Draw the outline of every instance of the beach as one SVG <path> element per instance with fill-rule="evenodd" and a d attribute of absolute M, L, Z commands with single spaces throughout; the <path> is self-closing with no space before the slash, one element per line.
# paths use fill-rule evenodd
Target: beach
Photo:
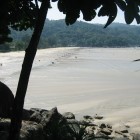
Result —
<path fill-rule="evenodd" d="M 24 107 L 27 109 L 32 108 L 39 108 L 50 109 L 57 106 L 59 113 L 68 112 L 73 112 L 79 120 L 83 115 L 89 115 L 93 116 L 97 114 L 104 116 L 102 122 L 106 122 L 110 124 L 115 128 L 122 127 L 126 125 L 130 126 L 130 131 L 140 133 L 140 61 L 132 61 L 140 58 L 140 48 L 88 48 L 70 47 L 68 48 L 51 48 L 42 50 L 38 50 L 37 55 L 34 62 L 33 67 L 30 78 Z M 9 87 L 13 92 L 15 94 L 24 55 L 24 52 L 12 52 L 8 53 L 0 53 L 0 62 L 3 66 L 0 66 L 0 80 L 9 86 Z"/>

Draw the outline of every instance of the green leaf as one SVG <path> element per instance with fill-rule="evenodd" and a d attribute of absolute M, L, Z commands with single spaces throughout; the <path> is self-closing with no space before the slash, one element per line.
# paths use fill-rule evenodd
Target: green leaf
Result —
<path fill-rule="evenodd" d="M 60 12 L 64 12 L 62 13 L 66 14 L 66 3 L 64 1 L 60 0 L 59 0 L 57 5 Z"/>
<path fill-rule="evenodd" d="M 79 9 L 74 9 L 72 12 L 69 8 L 69 11 L 67 11 L 65 20 L 66 24 L 67 25 L 71 25 L 75 23 L 77 19 L 78 17 L 79 19 L 80 11 Z"/>
<path fill-rule="evenodd" d="M 115 3 L 112 3 L 109 8 L 109 13 L 110 11 L 108 20 L 104 27 L 105 28 L 111 24 L 115 19 L 117 15 L 117 7 Z"/>
<path fill-rule="evenodd" d="M 86 11 L 88 10 L 81 10 L 83 14 L 83 19 L 87 21 L 90 21 L 95 18 L 96 14 L 95 10 L 91 10 L 93 9 Z"/>
<path fill-rule="evenodd" d="M 103 5 L 103 8 L 102 6 L 98 13 L 99 18 L 101 16 L 108 16 L 109 14 L 108 7 L 105 5 Z"/>
<path fill-rule="evenodd" d="M 135 15 L 135 16 L 137 24 L 140 24 L 140 15 L 138 14 Z"/>
<path fill-rule="evenodd" d="M 133 21 L 135 17 L 135 13 L 134 4 L 135 3 L 129 2 L 126 8 L 124 13 L 125 15 L 125 20 L 127 24 L 131 24 Z"/>
<path fill-rule="evenodd" d="M 119 8 L 123 11 L 125 11 L 126 7 L 126 3 L 122 0 L 115 0 L 115 1 Z"/>

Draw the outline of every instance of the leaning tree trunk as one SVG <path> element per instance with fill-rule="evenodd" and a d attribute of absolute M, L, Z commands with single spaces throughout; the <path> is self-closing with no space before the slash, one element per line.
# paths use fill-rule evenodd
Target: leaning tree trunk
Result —
<path fill-rule="evenodd" d="M 20 131 L 22 124 L 22 115 L 24 103 L 24 101 L 27 89 L 29 79 L 31 70 L 35 55 L 36 55 L 38 43 L 39 43 L 40 38 L 44 25 L 45 21 L 49 6 L 50 6 L 50 1 L 48 0 L 43 0 L 40 8 L 38 16 L 34 30 L 33 34 L 30 41 L 28 48 L 27 47 L 24 59 L 22 66 L 22 68 L 18 84 L 16 95 L 14 101 L 12 116 L 11 121 L 9 136 L 8 140 L 18 140 L 20 135 Z"/>

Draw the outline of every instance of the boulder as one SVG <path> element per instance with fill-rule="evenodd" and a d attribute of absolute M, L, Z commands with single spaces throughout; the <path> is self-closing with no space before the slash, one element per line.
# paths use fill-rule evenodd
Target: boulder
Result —
<path fill-rule="evenodd" d="M 20 136 L 19 140 L 45 140 L 44 135 L 43 127 L 39 124 L 35 122 L 27 121 L 23 121 L 22 123 L 22 127 L 20 132 Z M 10 120 L 8 119 L 1 119 L 0 122 L 0 140 L 7 140 L 9 133 L 10 124 Z"/>
<path fill-rule="evenodd" d="M 69 112 L 65 112 L 65 113 L 61 115 L 63 115 L 65 119 L 75 119 L 75 115 L 73 113 Z"/>
<path fill-rule="evenodd" d="M 124 129 L 126 130 L 121 130 L 122 133 L 128 133 L 128 130 Z"/>
<path fill-rule="evenodd" d="M 103 140 L 108 139 L 109 139 L 111 138 L 107 135 L 99 131 L 96 133 L 95 132 L 95 136 L 96 140 L 98 138 L 105 139 Z"/>
<path fill-rule="evenodd" d="M 27 121 L 23 121 L 22 126 L 20 133 L 20 140 L 45 140 L 43 129 L 42 125 L 39 124 L 35 122 Z"/>
<path fill-rule="evenodd" d="M 23 109 L 22 119 L 25 120 L 30 120 L 30 117 L 32 113 L 30 110 Z"/>
<path fill-rule="evenodd" d="M 86 115 L 82 117 L 85 119 L 93 120 L 92 119 L 94 118 L 90 117 L 92 116 Z"/>
<path fill-rule="evenodd" d="M 99 131 L 101 131 L 101 132 L 107 135 L 111 135 L 112 131 L 106 128 L 103 129 Z"/>
<path fill-rule="evenodd" d="M 94 118 L 99 120 L 103 119 L 103 116 L 100 116 L 96 114 L 94 117 Z"/>
<path fill-rule="evenodd" d="M 9 88 L 9 87 L 4 84 L 5 83 L 0 82 L 0 117 L 4 118 L 8 118 L 11 117 L 11 112 L 14 99 L 14 96 L 12 92 Z"/>
<path fill-rule="evenodd" d="M 94 139 L 95 140 L 104 140 L 108 139 L 119 140 L 127 140 L 131 139 L 136 140 L 140 140 L 140 134 L 130 134 L 125 132 L 127 132 L 124 128 L 124 131 L 117 131 L 112 129 L 112 126 L 102 123 L 101 125 L 97 125 L 92 121 L 88 121 L 88 119 L 85 119 L 81 121 L 76 120 L 74 116 L 69 112 L 64 115 L 62 115 L 58 112 L 57 108 L 54 108 L 50 110 L 40 109 L 37 108 L 33 108 L 29 110 L 24 110 L 23 114 L 24 114 L 25 119 L 28 119 L 22 121 L 22 127 L 20 132 L 20 136 L 19 140 L 76 140 L 80 139 L 90 140 Z M 10 120 L 8 119 L 2 118 L 4 119 L 0 119 L 0 140 L 7 140 L 8 136 L 9 128 L 10 124 Z M 85 117 L 88 118 L 90 117 Z"/>
<path fill-rule="evenodd" d="M 98 127 L 102 128 L 106 128 L 107 127 L 106 124 L 103 123 Z"/>

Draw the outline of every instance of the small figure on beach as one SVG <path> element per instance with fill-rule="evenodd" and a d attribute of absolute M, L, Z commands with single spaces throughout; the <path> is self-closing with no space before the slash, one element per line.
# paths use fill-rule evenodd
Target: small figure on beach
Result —
<path fill-rule="evenodd" d="M 9 87 L 5 85 L 5 84 L 0 81 L 0 117 L 9 118 L 11 115 L 12 107 L 14 99 L 14 96 L 12 92 L 9 88 Z"/>
<path fill-rule="evenodd" d="M 2 66 L 2 63 L 0 63 L 0 66 Z"/>

